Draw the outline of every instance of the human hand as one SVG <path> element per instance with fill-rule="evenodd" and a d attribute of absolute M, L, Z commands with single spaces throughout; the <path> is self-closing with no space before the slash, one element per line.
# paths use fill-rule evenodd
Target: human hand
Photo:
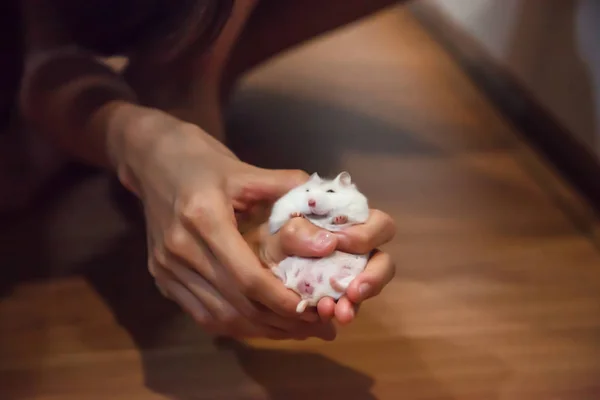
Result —
<path fill-rule="evenodd" d="M 313 257 L 321 257 L 329 255 L 335 250 L 356 254 L 372 254 L 364 270 L 350 285 L 345 294 L 336 302 L 330 297 L 321 299 L 316 307 L 323 322 L 328 322 L 334 318 L 342 324 L 348 324 L 353 320 L 360 304 L 364 301 L 379 294 L 395 275 L 395 266 L 390 255 L 376 249 L 392 240 L 395 234 L 395 224 L 391 217 L 379 210 L 371 209 L 369 218 L 364 224 L 352 226 L 339 232 L 331 233 L 316 226 L 304 218 L 292 218 L 275 235 L 270 235 L 267 222 L 246 236 L 251 244 L 257 248 L 257 253 L 261 255 L 261 259 L 267 267 L 275 266 L 288 256 Z"/>
<path fill-rule="evenodd" d="M 300 297 L 286 289 L 272 273 L 263 267 L 256 255 L 238 231 L 235 213 L 245 213 L 261 202 L 271 202 L 308 178 L 305 172 L 281 170 L 273 171 L 259 168 L 240 162 L 231 151 L 197 127 L 182 122 L 159 111 L 153 111 L 128 126 L 129 133 L 115 152 L 121 182 L 140 198 L 143 203 L 148 235 L 149 269 L 163 293 L 182 307 L 205 329 L 214 334 L 237 337 L 265 337 L 275 339 L 300 339 L 315 337 L 331 340 L 336 336 L 332 324 L 322 323 L 315 311 L 298 315 L 295 310 Z"/>
<path fill-rule="evenodd" d="M 395 221 L 388 214 L 376 209 L 371 209 L 369 218 L 364 224 L 352 226 L 335 233 L 337 240 L 337 250 L 355 254 L 372 254 L 364 271 L 353 280 L 347 289 L 345 295 L 340 298 L 337 303 L 330 298 L 323 299 L 318 305 L 318 310 L 323 321 L 328 321 L 334 317 L 342 324 L 347 324 L 353 321 L 360 306 L 364 301 L 377 296 L 394 277 L 396 270 L 395 264 L 391 257 L 388 253 L 379 250 L 380 247 L 388 243 L 394 238 L 396 231 Z"/>

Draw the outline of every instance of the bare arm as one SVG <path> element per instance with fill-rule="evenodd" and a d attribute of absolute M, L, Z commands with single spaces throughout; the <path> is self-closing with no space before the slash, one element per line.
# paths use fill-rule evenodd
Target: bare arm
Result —
<path fill-rule="evenodd" d="M 19 99 L 21 111 L 26 120 L 41 134 L 49 136 L 55 143 L 70 155 L 91 164 L 112 169 L 116 169 L 115 152 L 115 145 L 122 140 L 122 134 L 133 119 L 143 111 L 143 107 L 137 106 L 135 94 L 120 76 L 95 58 L 94 54 L 89 53 L 75 46 L 56 23 L 50 6 L 51 1 L 23 0 L 26 51 L 25 68 Z"/>

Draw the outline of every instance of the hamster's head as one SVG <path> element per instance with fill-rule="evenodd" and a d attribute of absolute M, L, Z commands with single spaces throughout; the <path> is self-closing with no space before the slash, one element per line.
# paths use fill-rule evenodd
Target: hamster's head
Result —
<path fill-rule="evenodd" d="M 361 200 L 363 196 L 352 182 L 349 172 L 342 172 L 334 179 L 323 179 L 315 172 L 306 183 L 295 189 L 299 195 L 303 192 L 307 207 L 310 209 L 310 214 L 315 217 L 327 217 L 335 210 L 343 209 L 355 201 Z"/>

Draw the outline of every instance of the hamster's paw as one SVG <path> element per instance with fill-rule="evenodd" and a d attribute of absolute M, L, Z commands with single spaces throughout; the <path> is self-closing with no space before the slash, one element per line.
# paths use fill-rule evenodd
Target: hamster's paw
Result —
<path fill-rule="evenodd" d="M 349 277 L 343 278 L 339 280 L 332 279 L 331 284 L 331 286 L 336 292 L 341 293 L 345 293 L 351 283 L 354 279 L 355 278 L 351 276 Z"/>
<path fill-rule="evenodd" d="M 305 215 L 299 212 L 295 212 L 290 214 L 290 218 L 305 218 Z"/>
<path fill-rule="evenodd" d="M 334 275 L 330 279 L 330 284 L 332 288 L 336 291 L 340 293 L 345 293 L 351 283 L 355 278 L 354 274 L 351 273 L 348 268 L 343 268 L 341 271 Z"/>
<path fill-rule="evenodd" d="M 344 215 L 338 215 L 332 219 L 332 223 L 335 225 L 342 225 L 347 223 L 348 221 L 348 217 Z"/>

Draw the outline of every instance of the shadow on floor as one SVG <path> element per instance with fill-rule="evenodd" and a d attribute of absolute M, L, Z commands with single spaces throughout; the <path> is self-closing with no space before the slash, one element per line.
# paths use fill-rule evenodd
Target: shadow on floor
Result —
<path fill-rule="evenodd" d="M 46 183 L 36 197 L 36 201 L 29 205 L 24 205 L 23 209 L 15 210 L 8 213 L 0 213 L 0 264 L 3 268 L 3 277 L 0 281 L 0 299 L 8 295 L 16 282 L 33 281 L 50 278 L 51 273 L 45 266 L 44 254 L 45 232 L 44 226 L 48 221 L 48 211 L 56 207 L 73 191 L 77 190 L 77 186 L 99 172 L 94 169 L 76 165 L 70 165 Z"/>
<path fill-rule="evenodd" d="M 304 99 L 268 90 L 244 90 L 237 95 L 235 102 L 242 105 L 230 107 L 227 123 L 229 145 L 238 156 L 248 162 L 267 168 L 300 168 L 310 171 L 318 171 L 322 174 L 337 174 L 340 163 L 340 157 L 345 150 L 351 149 L 372 154 L 417 155 L 441 155 L 442 150 L 420 138 L 417 134 L 402 131 L 397 127 L 351 109 L 313 99 Z"/>
<path fill-rule="evenodd" d="M 371 392 L 375 379 L 357 370 L 340 364 L 320 354 L 301 351 L 262 349 L 257 349 L 247 345 L 242 342 L 220 339 L 217 343 L 221 349 L 232 352 L 244 373 L 265 390 L 267 399 L 277 400 L 342 398 L 357 399 L 377 399 Z"/>

